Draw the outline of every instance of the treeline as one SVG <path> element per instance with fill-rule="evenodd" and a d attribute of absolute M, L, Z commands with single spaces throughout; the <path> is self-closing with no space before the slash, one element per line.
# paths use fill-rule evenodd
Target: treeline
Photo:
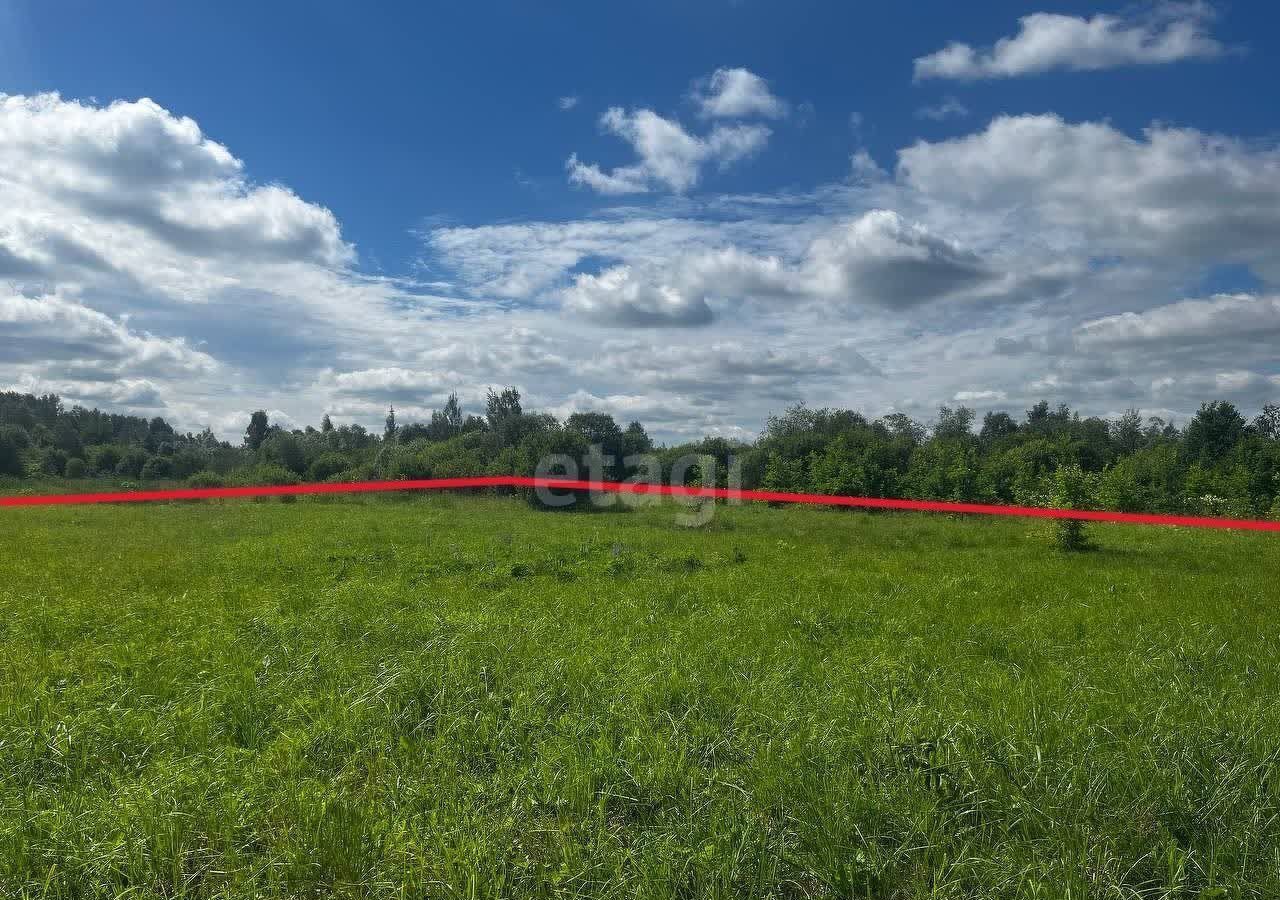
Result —
<path fill-rule="evenodd" d="M 219 439 L 209 431 L 182 434 L 159 417 L 148 419 L 64 406 L 57 396 L 0 393 L 0 474 L 18 477 L 110 478 L 129 481 L 181 481 L 204 486 L 537 473 L 539 462 L 553 457 L 572 461 L 581 476 L 617 480 L 635 477 L 700 481 L 711 475 L 709 465 L 685 465 L 691 455 L 714 461 L 714 478 L 724 487 L 737 472 L 742 487 L 818 493 L 1037 505 L 1074 505 L 1129 511 L 1280 517 L 1280 406 L 1269 405 L 1251 422 L 1227 401 L 1207 402 L 1183 428 L 1131 411 L 1115 420 L 1080 416 L 1064 405 L 1036 404 L 1018 419 L 1005 412 L 987 413 L 979 423 L 971 409 L 942 407 L 935 422 L 927 426 L 899 413 L 872 420 L 852 410 L 795 407 L 773 418 L 753 444 L 712 438 L 684 445 L 655 447 L 641 422 L 621 426 L 607 413 L 576 413 L 561 421 L 548 414 L 524 411 L 517 390 L 489 391 L 483 415 L 464 415 L 455 395 L 424 422 L 400 423 L 390 410 L 382 435 L 356 425 L 334 426 L 327 415 L 318 426 L 288 430 L 270 422 L 266 412 L 252 412 L 238 446 Z"/>

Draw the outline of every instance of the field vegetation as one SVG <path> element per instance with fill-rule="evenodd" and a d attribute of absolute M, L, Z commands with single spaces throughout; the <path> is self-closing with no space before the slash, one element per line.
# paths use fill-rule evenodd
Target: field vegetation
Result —
<path fill-rule="evenodd" d="M 1280 542 L 1270 535 L 1100 525 L 1094 552 L 1060 553 L 1050 523 L 724 506 L 700 529 L 678 527 L 671 505 L 630 512 L 539 512 L 509 497 L 428 496 L 3 510 L 0 528 L 0 897 L 788 897 L 1263 898 L 1280 896 Z"/>
<path fill-rule="evenodd" d="M 1179 425 L 1132 411 L 1110 420 L 1039 402 L 1019 416 L 991 410 L 979 422 L 973 409 L 943 407 L 928 425 L 896 412 L 873 420 L 853 410 L 794 407 L 770 419 L 755 442 L 710 437 L 674 446 L 656 446 L 640 421 L 621 426 L 606 412 L 576 412 L 561 421 L 550 415 L 524 410 L 516 389 L 489 392 L 482 415 L 465 412 L 454 395 L 425 422 L 402 422 L 390 409 L 381 435 L 349 422 L 336 426 L 326 414 L 317 427 L 284 429 L 261 410 L 247 414 L 243 438 L 234 445 L 209 432 L 182 434 L 162 418 L 147 419 L 63 405 L 59 397 L 0 393 L 0 475 L 27 481 L 46 479 L 89 480 L 91 488 L 154 487 L 177 482 L 197 487 L 379 479 L 418 479 L 480 475 L 564 474 L 593 479 L 700 483 L 816 493 L 1045 506 L 1066 501 L 1078 508 L 1250 518 L 1280 517 L 1280 406 L 1267 405 L 1252 420 L 1227 401 L 1206 402 L 1194 416 Z M 553 458 L 571 461 L 573 473 L 540 471 L 539 465 Z"/>

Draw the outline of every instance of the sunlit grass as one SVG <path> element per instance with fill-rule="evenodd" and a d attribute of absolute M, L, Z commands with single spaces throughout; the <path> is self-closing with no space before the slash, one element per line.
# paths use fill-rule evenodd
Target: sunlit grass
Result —
<path fill-rule="evenodd" d="M 671 506 L 630 513 L 538 513 L 511 499 L 435 497 L 0 510 L 0 896 L 467 896 L 1280 897 L 1279 541 L 1275 536 L 1127 527 L 1094 528 L 1101 551 L 1061 555 L 1044 523 L 753 507 L 720 510 L 707 528 L 679 528 Z"/>

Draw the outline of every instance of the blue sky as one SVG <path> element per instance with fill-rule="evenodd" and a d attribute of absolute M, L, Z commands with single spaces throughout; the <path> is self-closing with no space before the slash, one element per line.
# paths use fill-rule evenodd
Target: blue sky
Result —
<path fill-rule="evenodd" d="M 0 0 L 0 87 L 11 123 L 0 125 L 0 160 L 28 174 L 0 178 L 12 221 L 0 220 L 0 283 L 10 298 L 0 332 L 30 350 L 0 353 L 0 386 L 54 389 L 87 403 L 161 414 L 231 434 L 245 410 L 263 405 L 305 423 L 324 413 L 374 423 L 388 402 L 420 414 L 456 387 L 473 405 L 488 384 L 518 384 L 535 405 L 560 411 L 592 407 L 646 420 L 670 440 L 707 431 L 749 437 L 769 412 L 799 399 L 928 417 L 940 402 L 1015 409 L 1040 395 L 1104 414 L 1135 407 L 1173 419 L 1222 394 L 1249 408 L 1280 394 L 1270 341 L 1280 335 L 1273 283 L 1280 270 L 1275 100 L 1277 13 L 1266 4 L 859 4 L 749 0 L 637 4 L 61 3 Z M 96 357 L 78 340 L 55 340 L 80 329 L 121 345 Z"/>

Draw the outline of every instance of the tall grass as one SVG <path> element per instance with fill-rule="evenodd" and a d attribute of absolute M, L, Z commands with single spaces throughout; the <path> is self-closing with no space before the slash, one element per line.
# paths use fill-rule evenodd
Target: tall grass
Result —
<path fill-rule="evenodd" d="M 0 752 L 0 897 L 275 897 L 1271 897 L 1280 896 L 1279 542 L 1268 536 L 1099 526 L 1095 554 L 1059 553 L 1047 524 L 753 507 L 722 509 L 705 529 L 677 528 L 670 506 L 609 515 L 537 513 L 514 500 L 438 496 L 6 511 L 0 522 Z"/>

